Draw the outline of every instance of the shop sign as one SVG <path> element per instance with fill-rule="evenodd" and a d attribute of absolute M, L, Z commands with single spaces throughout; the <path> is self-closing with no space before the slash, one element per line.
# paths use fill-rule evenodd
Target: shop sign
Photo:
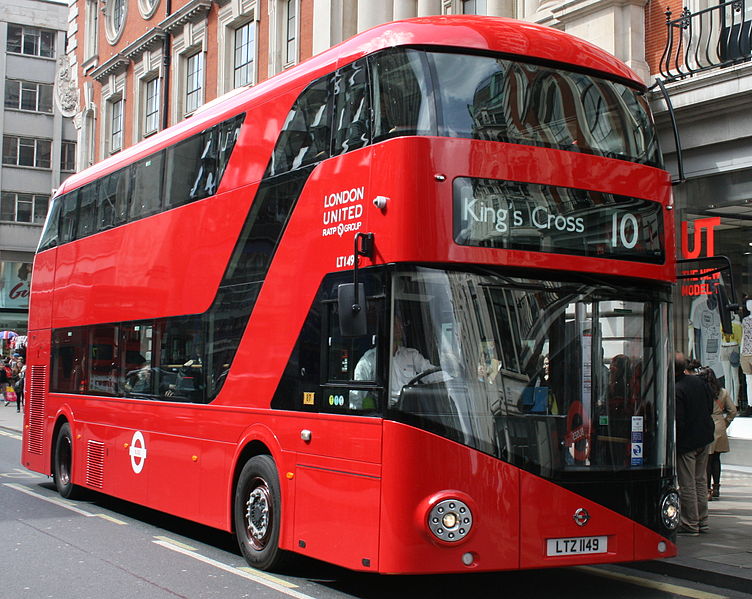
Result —
<path fill-rule="evenodd" d="M 29 304 L 31 271 L 31 264 L 19 262 L 0 262 L 0 308 L 11 308 L 28 309 Z"/>
<path fill-rule="evenodd" d="M 693 225 L 693 233 L 690 240 L 689 229 L 690 221 L 681 221 L 681 251 L 683 259 L 695 259 L 701 256 L 711 257 L 715 255 L 714 244 L 714 231 L 721 223 L 721 217 L 710 217 L 691 221 Z M 715 269 L 685 269 L 679 274 L 694 277 L 684 281 L 681 285 L 681 295 L 691 297 L 715 294 L 720 277 L 720 273 L 716 272 L 705 277 L 701 274 Z M 690 241 L 693 245 L 690 250 Z"/>

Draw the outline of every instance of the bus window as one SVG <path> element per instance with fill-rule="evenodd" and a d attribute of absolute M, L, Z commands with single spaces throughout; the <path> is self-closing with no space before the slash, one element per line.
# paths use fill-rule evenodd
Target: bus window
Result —
<path fill-rule="evenodd" d="M 223 173 L 234 147 L 245 114 L 240 114 L 168 148 L 166 155 L 165 186 L 165 196 L 166 208 L 180 206 L 193 201 L 205 198 L 216 193 Z"/>
<path fill-rule="evenodd" d="M 51 366 L 52 374 L 50 384 L 51 391 L 63 393 L 79 393 L 88 389 L 86 374 L 87 366 L 86 362 L 84 331 L 80 329 L 59 329 L 53 332 L 52 341 L 52 355 Z"/>
<path fill-rule="evenodd" d="M 374 142 L 392 137 L 410 135 L 434 135 L 435 131 L 430 88 L 427 81 L 424 55 L 418 51 L 409 51 L 385 52 L 372 59 L 374 95 Z"/>
<path fill-rule="evenodd" d="M 337 73 L 334 80 L 334 100 L 335 104 L 334 145 L 333 154 L 337 155 L 363 147 L 370 142 L 370 121 L 371 115 L 367 72 L 365 66 L 365 61 L 361 60 L 341 69 Z"/>
<path fill-rule="evenodd" d="M 161 330 L 158 390 L 163 399 L 180 402 L 205 403 L 203 360 L 202 356 L 204 349 L 202 320 L 200 316 L 169 319 L 156 324 Z"/>
<path fill-rule="evenodd" d="M 97 197 L 99 184 L 95 181 L 83 187 L 79 191 L 79 209 L 78 224 L 76 238 L 81 238 L 90 235 L 96 231 L 97 215 Z"/>
<path fill-rule="evenodd" d="M 130 168 L 123 168 L 103 178 L 99 187 L 98 210 L 98 229 L 102 231 L 124 223 L 127 219 L 130 191 Z"/>
<path fill-rule="evenodd" d="M 79 191 L 75 190 L 66 194 L 61 197 L 62 205 L 61 212 L 59 233 L 60 237 L 60 243 L 64 243 L 72 241 L 76 239 L 78 198 Z"/>
<path fill-rule="evenodd" d="M 328 303 L 328 333 L 326 337 L 327 345 L 326 350 L 327 362 L 326 385 L 344 383 L 349 387 L 349 397 L 338 406 L 334 406 L 335 410 L 343 407 L 355 410 L 375 410 L 378 406 L 378 391 L 372 387 L 377 384 L 383 384 L 378 333 L 383 309 L 383 300 L 370 297 L 367 301 L 367 335 L 355 337 L 342 337 L 339 326 L 338 302 Z M 348 393 L 342 393 L 343 400 L 348 395 Z"/>
<path fill-rule="evenodd" d="M 117 358 L 119 346 L 119 331 L 117 326 L 111 325 L 90 327 L 89 334 L 89 392 L 106 395 L 118 395 L 118 369 Z"/>
<path fill-rule="evenodd" d="M 154 328 L 151 324 L 141 323 L 129 323 L 121 326 L 121 345 L 125 348 L 122 386 L 125 392 L 126 397 L 146 397 L 158 394 L 159 376 L 154 362 L 153 339 Z"/>
<path fill-rule="evenodd" d="M 164 151 L 160 151 L 134 164 L 132 168 L 132 192 L 130 208 L 130 220 L 135 220 L 160 211 L 162 206 L 162 178 L 164 158 Z"/>
<path fill-rule="evenodd" d="M 61 212 L 63 204 L 63 196 L 52 200 L 49 212 L 47 216 L 37 252 L 39 252 L 57 246 L 58 242 Z"/>
<path fill-rule="evenodd" d="M 534 145 L 588 153 L 661 166 L 662 161 L 649 109 L 642 95 L 634 89 L 618 83 L 589 75 L 570 72 L 494 57 L 432 52 L 428 54 L 436 77 L 439 101 L 440 125 L 439 135 Z"/>
<path fill-rule="evenodd" d="M 324 77 L 307 88 L 296 101 L 288 115 L 275 148 L 269 170 L 271 175 L 279 174 L 317 162 L 329 157 L 329 150 L 331 126 L 330 77 Z"/>

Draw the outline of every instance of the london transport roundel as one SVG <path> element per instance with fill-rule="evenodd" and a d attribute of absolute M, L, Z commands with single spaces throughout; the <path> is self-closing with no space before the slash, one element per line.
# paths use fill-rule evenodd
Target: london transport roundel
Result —
<path fill-rule="evenodd" d="M 139 474 L 142 470 L 147 456 L 147 452 L 143 435 L 140 431 L 136 431 L 133 436 L 129 449 L 130 460 L 134 473 Z"/>

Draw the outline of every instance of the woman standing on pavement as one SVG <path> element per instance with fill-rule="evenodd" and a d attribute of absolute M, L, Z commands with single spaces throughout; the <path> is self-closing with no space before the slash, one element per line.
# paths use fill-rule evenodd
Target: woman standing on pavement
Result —
<path fill-rule="evenodd" d="M 710 390 L 714 403 L 712 416 L 715 426 L 714 441 L 711 445 L 707 468 L 708 494 L 708 501 L 719 497 L 721 467 L 720 454 L 731 451 L 726 429 L 737 414 L 737 410 L 726 389 L 721 387 L 712 369 L 706 367 L 700 370 L 699 376 L 703 379 Z"/>

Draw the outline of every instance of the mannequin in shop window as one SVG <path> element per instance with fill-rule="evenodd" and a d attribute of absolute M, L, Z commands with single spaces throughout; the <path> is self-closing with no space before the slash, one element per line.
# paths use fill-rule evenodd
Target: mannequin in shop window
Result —
<path fill-rule="evenodd" d="M 703 295 L 694 299 L 691 305 L 689 324 L 689 356 L 700 361 L 702 365 L 712 368 L 717 377 L 723 377 L 723 371 L 720 359 L 721 335 L 721 321 L 718 309 L 718 298 L 714 295 Z"/>
<path fill-rule="evenodd" d="M 746 300 L 746 316 L 742 321 L 742 334 L 740 364 L 746 380 L 747 406 L 752 405 L 752 299 Z"/>
<path fill-rule="evenodd" d="M 729 398 L 733 402 L 735 406 L 739 407 L 739 376 L 738 372 L 740 364 L 740 345 L 742 338 L 742 324 L 738 314 L 734 313 L 732 316 L 732 334 L 723 333 L 721 348 L 720 358 L 723 371 L 724 385 L 729 394 Z"/>

